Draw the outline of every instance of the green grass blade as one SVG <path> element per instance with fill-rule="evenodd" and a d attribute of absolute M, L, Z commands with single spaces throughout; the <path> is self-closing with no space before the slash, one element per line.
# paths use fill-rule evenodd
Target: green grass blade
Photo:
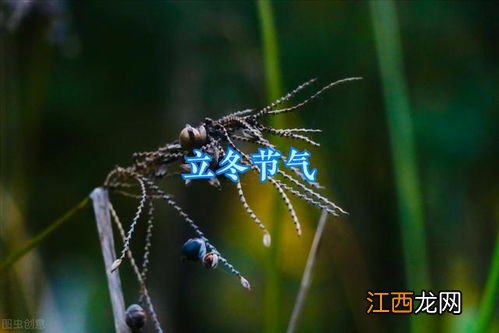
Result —
<path fill-rule="evenodd" d="M 430 284 L 426 245 L 424 220 L 420 186 L 417 171 L 417 162 L 413 132 L 413 127 L 405 80 L 403 74 L 403 68 L 401 46 L 395 4 L 391 1 L 371 1 L 370 4 L 378 59 L 383 86 L 386 114 L 390 136 L 400 218 L 407 288 L 416 292 L 430 288 Z M 410 316 L 412 332 L 428 331 L 428 319 L 423 316 Z"/>
<path fill-rule="evenodd" d="M 477 327 L 476 330 L 477 333 L 485 333 L 490 331 L 490 327 L 494 313 L 497 309 L 499 289 L 499 232 L 496 239 L 495 250 L 492 259 L 490 272 L 488 276 L 484 292 L 481 301 Z"/>
<path fill-rule="evenodd" d="M 271 2 L 266 0 L 258 0 L 258 10 L 260 21 L 260 25 L 262 37 L 266 84 L 269 99 L 274 100 L 280 97 L 282 92 L 281 85 L 281 81 L 279 61 L 279 54 L 272 9 Z"/>
<path fill-rule="evenodd" d="M 279 252 L 281 240 L 283 214 L 281 209 L 279 209 L 280 205 L 273 205 L 271 209 L 272 223 L 270 230 L 272 237 L 272 244 L 266 265 L 266 284 L 264 298 L 264 324 L 263 331 L 269 333 L 282 331 L 281 312 L 280 300 L 281 290 L 280 286 L 281 282 L 279 264 Z M 258 0 L 257 4 L 262 38 L 267 94 L 270 101 L 276 100 L 282 94 L 280 72 L 278 47 L 273 17 L 271 2 L 264 0 Z M 283 125 L 280 121 L 280 117 L 272 117 L 270 125 L 278 128 Z M 271 199 L 273 201 L 278 201 L 278 197 L 274 193 Z"/>
<path fill-rule="evenodd" d="M 53 233 L 62 225 L 67 221 L 74 215 L 79 211 L 85 207 L 89 201 L 88 196 L 79 203 L 68 211 L 63 215 L 51 223 L 49 226 L 27 242 L 20 248 L 5 258 L 0 264 L 0 273 L 8 269 L 15 263 L 24 256 L 37 246 L 49 236 Z"/>

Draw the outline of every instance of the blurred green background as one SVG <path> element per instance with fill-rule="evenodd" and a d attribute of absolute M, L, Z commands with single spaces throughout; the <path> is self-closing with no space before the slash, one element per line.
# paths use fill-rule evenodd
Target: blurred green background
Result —
<path fill-rule="evenodd" d="M 0 261 L 97 187 L 114 165 L 129 165 L 133 152 L 152 150 L 175 138 L 185 123 L 197 124 L 205 117 L 217 118 L 231 111 L 268 105 L 273 94 L 286 92 L 314 76 L 323 84 L 349 76 L 361 76 L 365 79 L 334 88 L 300 112 L 282 116 L 280 125 L 321 128 L 324 132 L 316 136 L 322 147 L 313 151 L 312 164 L 317 166 L 327 195 L 351 214 L 340 219 L 331 217 L 324 234 L 308 297 L 297 332 L 472 332 L 483 319 L 487 331 L 499 331 L 496 277 L 492 275 L 499 216 L 499 192 L 498 5 L 485 1 L 419 1 L 391 3 L 354 1 L 274 1 L 269 8 L 276 39 L 270 49 L 265 46 L 262 7 L 253 1 L 229 2 L 109 1 L 31 2 L 16 26 L 10 22 L 20 2 L 4 0 L 1 4 L 0 89 L 1 112 Z M 200 265 L 180 262 L 180 247 L 193 233 L 170 208 L 158 203 L 149 282 L 153 301 L 166 332 L 280 332 L 286 329 L 320 211 L 297 203 L 305 233 L 298 239 L 288 215 L 276 213 L 267 193 L 254 185 L 256 178 L 247 179 L 248 199 L 267 225 L 280 224 L 271 251 L 261 245 L 261 234 L 239 205 L 235 190 L 226 184 L 221 192 L 202 183 L 185 188 L 179 177 L 166 186 L 228 259 L 251 281 L 253 290 L 247 293 L 223 268 L 207 272 Z M 112 314 L 93 213 L 89 205 L 0 278 L 0 318 L 44 318 L 47 332 L 112 332 Z M 406 291 L 412 286 L 432 290 L 462 290 L 464 311 L 461 315 L 421 316 L 420 326 L 411 324 L 415 315 L 366 315 L 368 291 Z M 127 305 L 136 301 L 138 290 L 128 265 L 121 269 Z M 125 222 L 132 217 L 135 201 L 111 197 Z M 132 246 L 140 250 L 145 229 L 142 225 Z M 403 216 L 406 202 L 415 215 Z M 414 186 L 403 187 L 408 177 Z M 484 296 L 487 278 L 489 297 Z"/>

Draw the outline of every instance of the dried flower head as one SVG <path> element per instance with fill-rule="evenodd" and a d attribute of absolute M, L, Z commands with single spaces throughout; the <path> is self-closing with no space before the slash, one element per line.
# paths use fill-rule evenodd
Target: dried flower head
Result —
<path fill-rule="evenodd" d="M 163 201 L 177 212 L 180 216 L 194 231 L 196 238 L 189 239 L 182 248 L 183 259 L 200 260 L 206 268 L 215 268 L 219 263 L 240 279 L 241 285 L 246 289 L 250 290 L 250 284 L 233 265 L 228 262 L 206 237 L 197 225 L 172 197 L 157 184 L 164 178 L 174 176 L 189 170 L 190 166 L 184 163 L 184 158 L 192 153 L 192 149 L 196 148 L 212 156 L 214 165 L 225 156 L 225 147 L 229 147 L 242 156 L 241 163 L 249 167 L 251 172 L 260 173 L 260 168 L 250 162 L 250 156 L 242 150 L 238 143 L 249 143 L 269 148 L 275 147 L 268 137 L 275 136 L 301 141 L 312 146 L 320 145 L 307 135 L 320 132 L 320 129 L 300 128 L 273 128 L 262 123 L 262 119 L 267 116 L 275 116 L 299 110 L 327 90 L 339 84 L 361 79 L 354 77 L 335 81 L 325 86 L 301 102 L 291 106 L 282 106 L 298 93 L 313 83 L 315 79 L 309 80 L 278 100 L 259 110 L 249 109 L 235 112 L 218 119 L 205 118 L 197 127 L 187 125 L 180 131 L 178 139 L 163 146 L 154 151 L 133 153 L 133 165 L 126 167 L 116 166 L 108 175 L 104 184 L 110 191 L 138 199 L 138 207 L 126 234 L 114 209 L 110 210 L 122 236 L 123 246 L 120 256 L 111 267 L 113 271 L 117 269 L 125 258 L 128 257 L 141 287 L 141 300 L 145 302 L 155 325 L 161 331 L 145 285 L 153 222 L 153 203 L 158 200 Z M 287 208 L 298 235 L 301 235 L 301 226 L 293 205 L 288 196 L 290 194 L 334 216 L 347 213 L 318 191 L 321 187 L 319 183 L 308 183 L 299 169 L 293 167 L 285 170 L 278 170 L 276 175 L 268 178 L 270 184 L 277 192 Z M 142 269 L 137 266 L 129 245 L 139 219 L 147 213 L 147 234 Z M 263 223 L 250 206 L 245 196 L 241 182 L 229 182 L 235 186 L 242 206 L 252 220 L 263 232 L 262 240 L 265 247 L 271 246 L 271 236 Z M 221 188 L 221 181 L 217 177 L 209 181 L 210 185 Z M 284 161 L 287 156 L 280 156 Z"/>

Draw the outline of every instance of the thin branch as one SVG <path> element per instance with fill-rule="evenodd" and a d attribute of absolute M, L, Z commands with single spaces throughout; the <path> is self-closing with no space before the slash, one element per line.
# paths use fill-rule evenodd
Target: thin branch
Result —
<path fill-rule="evenodd" d="M 131 249 L 129 247 L 127 250 L 127 256 L 132 267 L 132 269 L 140 286 L 140 292 L 139 303 L 145 303 L 151 317 L 156 333 L 163 333 L 163 331 L 150 297 L 149 292 L 145 284 L 146 272 L 144 267 L 142 272 L 141 272 L 136 262 Z M 111 203 L 109 201 L 109 206 L 111 215 L 115 223 L 123 243 L 126 241 L 126 235 L 122 224 L 118 216 Z M 151 214 L 152 212 L 151 208 L 150 210 Z"/>
<path fill-rule="evenodd" d="M 305 269 L 303 274 L 300 288 L 288 326 L 287 333 L 292 333 L 296 331 L 298 320 L 304 306 L 305 300 L 310 286 L 311 280 L 311 276 L 317 255 L 320 242 L 324 229 L 327 219 L 328 213 L 325 211 L 323 211 L 320 218 L 312 244 L 307 260 Z"/>
<path fill-rule="evenodd" d="M 129 333 L 130 331 L 125 321 L 125 310 L 124 299 L 119 272 L 113 272 L 109 269 L 116 258 L 112 227 L 110 218 L 109 201 L 108 192 L 104 188 L 100 187 L 95 189 L 90 195 L 91 199 L 93 200 L 93 204 L 98 232 L 103 255 L 108 284 L 114 319 L 115 328 L 117 333 Z"/>
<path fill-rule="evenodd" d="M 319 96 L 324 92 L 329 89 L 337 85 L 347 82 L 351 81 L 360 80 L 363 78 L 359 77 L 348 77 L 350 78 L 341 79 L 333 82 L 325 86 L 321 89 L 303 101 L 293 106 L 281 109 L 269 111 L 269 112 L 265 113 L 269 115 L 274 115 L 293 111 L 298 109 L 305 105 Z"/>
<path fill-rule="evenodd" d="M 0 264 L 0 273 L 7 270 L 15 263 L 20 259 L 43 241 L 74 215 L 85 207 L 89 203 L 89 198 L 85 197 L 82 201 L 68 211 L 63 215 L 54 221 L 46 228 L 26 243 L 20 248 L 11 254 L 4 260 Z"/>

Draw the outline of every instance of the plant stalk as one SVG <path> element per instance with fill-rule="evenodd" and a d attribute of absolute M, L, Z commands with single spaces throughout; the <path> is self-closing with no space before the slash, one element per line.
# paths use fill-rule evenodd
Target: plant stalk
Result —
<path fill-rule="evenodd" d="M 292 333 L 296 332 L 299 317 L 303 309 L 305 302 L 306 297 L 310 288 L 312 273 L 315 263 L 319 248 L 320 243 L 325 226 L 327 221 L 328 213 L 324 210 L 321 214 L 307 260 L 304 272 L 302 278 L 300 287 L 291 317 L 287 329 L 287 333 Z"/>
<path fill-rule="evenodd" d="M 389 130 L 398 203 L 400 227 L 401 231 L 404 257 L 407 288 L 416 292 L 421 290 L 431 288 L 430 284 L 422 200 L 417 168 L 417 161 L 413 131 L 413 126 L 403 70 L 401 43 L 395 5 L 393 1 L 371 1 L 370 5 L 379 65 L 383 87 L 387 121 Z M 411 316 L 410 320 L 412 332 L 425 332 L 432 330 L 427 328 L 430 320 L 423 316 Z"/>
<path fill-rule="evenodd" d="M 54 221 L 45 229 L 38 234 L 26 243 L 20 248 L 14 252 L 10 254 L 7 258 L 0 263 L 0 273 L 8 269 L 15 263 L 34 248 L 37 246 L 54 232 L 74 215 L 85 207 L 89 201 L 89 197 L 85 197 L 82 201 L 68 211 L 63 215 Z"/>
<path fill-rule="evenodd" d="M 283 212 L 278 205 L 271 205 L 270 212 L 273 221 L 270 227 L 270 231 L 272 238 L 272 245 L 270 249 L 270 255 L 266 261 L 266 282 L 264 298 L 264 324 L 263 331 L 269 333 L 278 332 L 282 331 L 281 326 L 281 282 L 279 262 L 279 252 L 282 235 L 282 226 Z M 278 99 L 282 94 L 279 60 L 279 55 L 271 2 L 266 0 L 258 0 L 257 3 L 262 39 L 267 95 L 270 101 Z M 278 117 L 273 117 L 271 125 L 278 128 L 282 126 Z M 279 200 L 277 195 L 271 193 L 270 202 L 274 202 Z"/>
<path fill-rule="evenodd" d="M 478 322 L 476 330 L 477 333 L 483 333 L 490 332 L 490 327 L 494 313 L 497 309 L 499 289 L 499 231 L 496 238 L 494 254 L 493 254 L 490 272 L 487 279 L 479 310 Z"/>

